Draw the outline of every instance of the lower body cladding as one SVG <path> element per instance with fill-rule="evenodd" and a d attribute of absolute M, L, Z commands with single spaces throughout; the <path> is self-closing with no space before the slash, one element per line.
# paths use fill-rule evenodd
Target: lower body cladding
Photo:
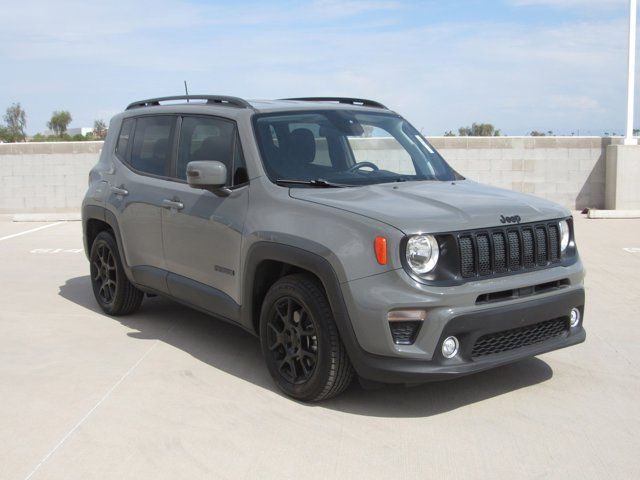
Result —
<path fill-rule="evenodd" d="M 401 270 L 343 284 L 343 293 L 353 329 L 346 329 L 354 338 L 345 340 L 353 366 L 361 378 L 385 383 L 417 383 L 451 378 L 485 370 L 583 342 L 586 336 L 582 324 L 585 300 L 582 265 L 577 265 L 470 283 L 460 286 L 435 289 L 415 283 L 408 286 Z M 486 294 L 493 292 L 512 291 L 510 299 L 500 296 L 500 300 L 486 302 Z"/>

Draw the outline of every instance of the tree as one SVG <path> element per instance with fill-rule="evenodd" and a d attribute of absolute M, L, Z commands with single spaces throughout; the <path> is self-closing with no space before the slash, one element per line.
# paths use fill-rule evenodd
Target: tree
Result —
<path fill-rule="evenodd" d="M 535 131 L 531 131 L 529 135 L 534 137 L 537 136 L 545 136 L 547 135 L 543 132 L 538 131 L 534 130 Z"/>
<path fill-rule="evenodd" d="M 6 123 L 6 127 L 2 127 L 4 131 L 3 136 L 6 136 L 7 140 L 5 141 L 13 142 L 26 141 L 26 113 L 21 107 L 20 103 L 15 103 L 6 109 L 6 112 L 4 116 L 4 120 Z"/>
<path fill-rule="evenodd" d="M 458 131 L 460 136 L 500 136 L 501 132 L 497 129 L 491 124 L 478 123 L 473 123 L 471 127 L 460 127 Z"/>
<path fill-rule="evenodd" d="M 107 127 L 104 121 L 100 119 L 94 121 L 94 124 L 93 133 L 98 139 L 103 140 L 105 139 L 107 132 Z"/>
<path fill-rule="evenodd" d="M 51 130 L 58 136 L 63 136 L 66 132 L 68 126 L 72 120 L 71 114 L 67 111 L 54 111 L 52 115 L 51 120 L 47 123 L 47 127 Z"/>
<path fill-rule="evenodd" d="M 450 129 L 448 132 L 447 130 L 444 134 L 445 137 L 452 137 L 457 135 L 452 131 Z"/>
<path fill-rule="evenodd" d="M 7 128 L 1 125 L 0 126 L 0 143 L 10 142 L 10 134 Z"/>

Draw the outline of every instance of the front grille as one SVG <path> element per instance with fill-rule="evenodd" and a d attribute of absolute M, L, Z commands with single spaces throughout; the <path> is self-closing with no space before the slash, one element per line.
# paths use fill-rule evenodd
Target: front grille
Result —
<path fill-rule="evenodd" d="M 558 225 L 553 224 L 549 226 L 549 233 L 550 257 L 552 261 L 557 261 L 559 258 L 559 229 Z"/>
<path fill-rule="evenodd" d="M 508 231 L 509 244 L 509 268 L 514 271 L 519 269 L 521 264 L 521 259 L 520 236 L 517 231 Z"/>
<path fill-rule="evenodd" d="M 480 275 L 487 275 L 491 273 L 491 258 L 489 236 L 486 234 L 478 234 L 476 238 L 477 239 L 478 255 L 478 271 Z"/>
<path fill-rule="evenodd" d="M 474 345 L 471 354 L 472 358 L 476 358 L 509 351 L 530 345 L 543 342 L 562 335 L 569 330 L 568 319 L 565 317 L 555 319 L 546 321 L 523 327 L 485 335 L 480 337 Z"/>
<path fill-rule="evenodd" d="M 521 232 L 522 237 L 522 241 L 523 261 L 524 268 L 528 269 L 533 268 L 535 264 L 534 259 L 534 254 L 533 233 L 531 229 L 527 228 L 523 228 Z"/>
<path fill-rule="evenodd" d="M 459 258 L 460 274 L 464 278 L 480 277 L 545 267 L 560 261 L 559 231 L 557 222 L 538 225 L 524 225 L 496 228 L 488 231 L 470 232 L 465 232 L 458 234 Z"/>
<path fill-rule="evenodd" d="M 503 232 L 497 232 L 493 234 L 494 256 L 494 269 L 496 273 L 502 273 L 506 271 L 508 267 L 507 266 L 506 246 L 505 237 Z"/>
<path fill-rule="evenodd" d="M 473 248 L 471 237 L 460 237 L 459 241 L 460 249 L 461 272 L 463 277 L 469 277 L 475 275 L 475 264 Z"/>

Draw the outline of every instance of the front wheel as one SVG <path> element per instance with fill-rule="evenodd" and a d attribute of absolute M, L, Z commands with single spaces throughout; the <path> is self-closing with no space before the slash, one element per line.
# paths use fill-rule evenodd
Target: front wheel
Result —
<path fill-rule="evenodd" d="M 272 378 L 286 394 L 303 401 L 321 401 L 337 395 L 348 387 L 353 377 L 353 369 L 339 335 L 330 306 L 321 285 L 312 276 L 301 274 L 286 276 L 279 280 L 270 288 L 263 302 L 260 318 L 260 337 L 263 355 Z"/>
<path fill-rule="evenodd" d="M 135 312 L 141 305 L 144 294 L 129 282 L 124 271 L 115 239 L 109 232 L 103 231 L 97 235 L 92 245 L 90 253 L 90 269 L 93 292 L 98 303 L 105 313 L 116 316 L 129 314 Z"/>

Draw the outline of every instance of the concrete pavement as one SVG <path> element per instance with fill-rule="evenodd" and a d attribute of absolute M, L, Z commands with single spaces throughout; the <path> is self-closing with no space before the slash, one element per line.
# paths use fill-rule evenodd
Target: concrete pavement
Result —
<path fill-rule="evenodd" d="M 261 359 L 257 340 L 239 329 L 161 298 L 146 299 L 139 314 L 114 319 L 101 314 L 91 293 L 79 222 L 67 222 L 34 231 L 51 223 L 0 223 L 0 479 L 32 479 L 315 478 L 640 478 L 640 448 L 640 220 L 587 220 L 576 214 L 577 242 L 587 268 L 586 343 L 467 378 L 409 388 L 395 386 L 367 392 L 355 384 L 340 397 L 318 405 L 302 405 L 278 394 Z"/>

